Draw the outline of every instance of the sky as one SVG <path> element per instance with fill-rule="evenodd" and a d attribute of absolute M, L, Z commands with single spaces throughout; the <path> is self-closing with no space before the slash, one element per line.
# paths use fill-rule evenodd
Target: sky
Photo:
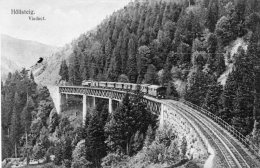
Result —
<path fill-rule="evenodd" d="M 76 38 L 81 34 L 86 32 L 94 28 L 104 19 L 115 11 L 122 8 L 132 0 L 0 0 L 0 26 L 1 34 L 6 34 L 16 38 L 27 40 L 31 40 L 40 42 L 46 44 L 60 47 Z M 36 11 L 34 15 L 15 15 L 11 14 L 11 9 L 32 10 Z M 47 20 L 41 21 L 33 21 L 29 19 L 29 16 L 36 17 L 43 17 Z"/>

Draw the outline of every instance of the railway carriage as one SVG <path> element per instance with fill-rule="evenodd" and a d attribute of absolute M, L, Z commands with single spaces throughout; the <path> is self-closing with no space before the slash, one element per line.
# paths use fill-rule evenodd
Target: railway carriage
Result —
<path fill-rule="evenodd" d="M 83 80 L 82 82 L 82 86 L 85 86 L 90 87 L 92 82 L 91 80 Z"/>
<path fill-rule="evenodd" d="M 129 83 L 124 83 L 124 87 L 122 87 L 126 90 L 131 90 L 131 85 L 133 84 Z"/>
<path fill-rule="evenodd" d="M 138 84 L 131 84 L 130 89 L 130 90 L 134 91 L 138 90 Z"/>
<path fill-rule="evenodd" d="M 107 87 L 110 88 L 115 88 L 115 86 L 116 82 L 107 82 Z"/>
<path fill-rule="evenodd" d="M 148 94 L 148 86 L 151 84 L 141 84 L 140 88 L 141 87 L 140 89 L 141 91 L 142 92 L 146 94 Z"/>
<path fill-rule="evenodd" d="M 116 90 L 117 89 L 121 89 L 120 90 L 124 89 L 124 83 L 120 82 L 117 82 L 115 85 Z"/>
<path fill-rule="evenodd" d="M 92 87 L 99 87 L 99 82 L 95 81 L 94 80 L 91 84 Z"/>
<path fill-rule="evenodd" d="M 99 83 L 99 87 L 106 88 L 107 86 L 107 82 L 101 81 Z"/>
<path fill-rule="evenodd" d="M 154 97 L 160 98 L 164 98 L 166 94 L 166 87 L 164 87 L 156 85 L 152 85 L 148 86 L 148 94 Z"/>

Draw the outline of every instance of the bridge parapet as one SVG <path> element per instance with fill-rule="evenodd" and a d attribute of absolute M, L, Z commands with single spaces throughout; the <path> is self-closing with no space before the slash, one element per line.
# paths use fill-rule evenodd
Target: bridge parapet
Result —
<path fill-rule="evenodd" d="M 252 142 L 238 131 L 232 126 L 230 125 L 219 117 L 203 108 L 196 105 L 190 102 L 183 100 L 181 100 L 183 103 L 197 110 L 205 115 L 210 118 L 221 126 L 230 133 L 244 145 L 248 148 L 260 159 L 260 154 L 258 150 L 259 150 Z"/>

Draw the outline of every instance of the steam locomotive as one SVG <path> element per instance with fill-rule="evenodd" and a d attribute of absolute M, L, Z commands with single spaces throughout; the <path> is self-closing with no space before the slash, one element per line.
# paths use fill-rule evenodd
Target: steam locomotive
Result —
<path fill-rule="evenodd" d="M 138 86 L 140 90 L 140 91 L 147 95 L 158 98 L 165 98 L 166 92 L 166 87 L 161 86 L 157 85 L 145 84 L 125 83 L 121 82 L 113 82 L 99 81 L 85 80 L 82 82 L 82 86 L 100 88 L 114 89 L 118 90 L 133 91 L 131 92 L 138 90 Z"/>

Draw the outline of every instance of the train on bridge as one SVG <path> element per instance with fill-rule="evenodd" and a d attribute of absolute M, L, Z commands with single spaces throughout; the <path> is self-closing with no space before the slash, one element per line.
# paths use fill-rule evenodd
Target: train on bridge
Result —
<path fill-rule="evenodd" d="M 133 92 L 139 90 L 146 95 L 147 95 L 158 98 L 165 98 L 166 96 L 166 87 L 157 85 L 145 84 L 126 83 L 120 82 L 113 82 L 99 81 L 85 80 L 82 82 L 82 86 L 89 87 L 103 88 L 121 90 Z"/>

